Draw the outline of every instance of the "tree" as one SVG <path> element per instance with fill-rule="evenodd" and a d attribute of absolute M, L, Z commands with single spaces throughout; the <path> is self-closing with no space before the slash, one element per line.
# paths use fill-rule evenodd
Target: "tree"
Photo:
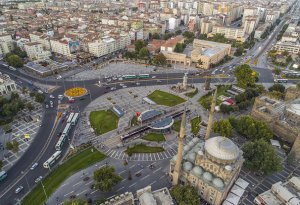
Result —
<path fill-rule="evenodd" d="M 270 174 L 281 170 L 282 168 L 281 160 L 280 160 L 272 146 L 267 142 L 261 139 L 262 140 L 257 140 L 253 142 L 248 142 L 244 144 L 242 148 L 243 154 L 245 161 L 244 163 L 245 167 L 252 171 L 253 171 L 264 174 Z"/>
<path fill-rule="evenodd" d="M 27 57 L 27 53 L 21 49 L 21 48 L 17 46 L 16 48 L 15 46 L 15 50 L 14 48 L 13 53 L 17 55 L 21 58 L 23 58 Z"/>
<path fill-rule="evenodd" d="M 272 72 L 276 75 L 280 75 L 281 73 L 281 69 L 277 67 L 273 69 Z"/>
<path fill-rule="evenodd" d="M 21 90 L 22 94 L 26 94 L 27 93 L 27 89 L 24 85 Z"/>
<path fill-rule="evenodd" d="M 242 46 L 238 46 L 235 51 L 234 56 L 239 56 L 243 55 L 244 51 L 244 48 Z"/>
<path fill-rule="evenodd" d="M 186 46 L 186 44 L 182 43 L 177 43 L 175 47 L 174 52 L 181 53 L 183 52 Z"/>
<path fill-rule="evenodd" d="M 138 52 L 144 47 L 146 46 L 145 42 L 142 40 L 137 40 L 134 45 L 135 45 L 135 51 Z"/>
<path fill-rule="evenodd" d="M 152 39 L 160 39 L 160 35 L 158 33 L 154 33 L 153 35 L 152 33 Z"/>
<path fill-rule="evenodd" d="M 261 121 L 256 120 L 252 117 L 248 115 L 243 115 L 245 116 L 241 116 L 237 122 L 236 126 L 234 127 L 238 133 L 244 136 L 249 139 L 256 140 L 263 139 L 267 141 L 268 141 L 273 138 L 273 134 L 267 124 Z"/>
<path fill-rule="evenodd" d="M 153 63 L 156 65 L 161 66 L 165 66 L 167 62 L 166 57 L 165 58 L 164 54 L 160 53 L 156 55 L 155 55 L 153 59 Z"/>
<path fill-rule="evenodd" d="M 257 74 L 249 65 L 245 64 L 238 66 L 235 70 L 234 74 L 237 80 L 238 86 L 243 87 L 241 88 L 253 87 L 257 79 Z"/>
<path fill-rule="evenodd" d="M 213 130 L 215 133 L 219 133 L 222 136 L 226 137 L 230 137 L 232 133 L 232 130 L 233 128 L 228 119 L 222 119 L 224 120 L 220 120 L 215 122 L 214 121 Z"/>
<path fill-rule="evenodd" d="M 17 55 L 13 54 L 6 58 L 7 63 L 11 66 L 18 68 L 22 67 L 24 64 L 24 63 L 21 58 Z"/>
<path fill-rule="evenodd" d="M 122 177 L 114 173 L 115 172 L 115 168 L 110 166 L 111 167 L 104 167 L 97 170 L 94 173 L 95 187 L 101 191 L 106 192 L 111 190 L 113 186 L 114 186 L 123 179 L 122 178 Z"/>
<path fill-rule="evenodd" d="M 86 200 L 78 199 L 74 199 L 72 200 L 66 201 L 62 204 L 65 205 L 88 205 L 88 202 Z"/>
<path fill-rule="evenodd" d="M 194 33 L 189 31 L 185 31 L 183 34 L 184 37 L 190 39 L 195 37 L 195 34 Z"/>
<path fill-rule="evenodd" d="M 43 103 L 45 99 L 45 96 L 44 95 L 39 93 L 35 93 L 35 101 L 41 103 Z"/>
<path fill-rule="evenodd" d="M 3 165 L 4 164 L 2 160 L 0 160 L 0 171 L 2 169 Z"/>
<path fill-rule="evenodd" d="M 180 30 L 181 29 L 175 31 L 176 36 L 177 35 L 179 35 L 183 32 Z"/>
<path fill-rule="evenodd" d="M 200 197 L 198 196 L 196 188 L 190 185 L 183 186 L 181 185 L 175 185 L 171 190 L 171 194 L 175 199 L 178 205 L 199 205 L 200 203 Z"/>
<path fill-rule="evenodd" d="M 232 106 L 227 105 L 223 104 L 221 104 L 220 107 L 220 111 L 225 114 L 229 114 L 232 110 L 233 112 L 233 110 Z"/>
<path fill-rule="evenodd" d="M 13 151 L 11 152 L 17 153 L 19 150 L 19 145 L 18 141 L 14 140 L 10 141 L 6 143 L 6 147 L 7 149 Z"/>
<path fill-rule="evenodd" d="M 277 91 L 283 93 L 285 92 L 285 86 L 281 84 L 277 83 L 277 84 L 272 85 L 269 89 L 270 92 L 275 91 Z"/>
<path fill-rule="evenodd" d="M 144 59 L 148 59 L 150 54 L 149 50 L 145 47 L 144 47 L 140 49 L 139 54 L 139 58 Z"/>
<path fill-rule="evenodd" d="M 5 124 L 4 126 L 3 124 L 3 129 L 5 132 L 6 133 L 10 132 L 12 128 L 11 125 L 12 124 Z"/>
<path fill-rule="evenodd" d="M 26 105 L 28 110 L 31 111 L 35 108 L 34 107 L 31 102 L 28 102 L 27 105 Z"/>

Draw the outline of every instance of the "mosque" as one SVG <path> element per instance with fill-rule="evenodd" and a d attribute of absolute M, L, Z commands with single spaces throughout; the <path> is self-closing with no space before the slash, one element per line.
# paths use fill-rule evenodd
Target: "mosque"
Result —
<path fill-rule="evenodd" d="M 226 198 L 231 188 L 237 179 L 244 161 L 241 150 L 230 139 L 219 136 L 210 138 L 210 133 L 213 122 L 213 115 L 216 102 L 216 91 L 215 91 L 208 121 L 208 125 L 205 140 L 201 140 L 200 138 L 195 138 L 186 145 L 184 147 L 186 116 L 185 112 L 183 115 L 178 140 L 178 153 L 170 160 L 170 169 L 169 173 L 173 185 L 181 184 L 184 185 L 192 185 L 198 190 L 198 194 L 206 201 L 212 205 L 220 205 Z"/>

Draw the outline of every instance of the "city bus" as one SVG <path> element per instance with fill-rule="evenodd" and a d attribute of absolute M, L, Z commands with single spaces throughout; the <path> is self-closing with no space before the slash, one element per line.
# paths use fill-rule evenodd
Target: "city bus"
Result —
<path fill-rule="evenodd" d="M 4 180 L 7 176 L 7 173 L 5 171 L 1 171 L 0 174 L 0 182 Z"/>
<path fill-rule="evenodd" d="M 45 163 L 44 161 L 44 165 L 43 163 L 44 168 L 49 168 L 59 159 L 61 155 L 61 151 L 56 151 Z"/>
<path fill-rule="evenodd" d="M 125 79 L 134 79 L 138 77 L 135 75 L 123 75 L 122 77 Z"/>
<path fill-rule="evenodd" d="M 71 125 L 75 125 L 77 122 L 79 118 L 79 113 L 75 113 L 72 119 L 71 124 Z"/>
<path fill-rule="evenodd" d="M 274 79 L 274 82 L 277 83 L 287 83 L 288 81 L 288 79 Z"/>
<path fill-rule="evenodd" d="M 150 75 L 148 74 L 139 74 L 139 76 L 137 77 L 142 78 L 150 78 Z"/>
<path fill-rule="evenodd" d="M 66 139 L 66 135 L 62 134 L 59 139 L 55 146 L 55 148 L 57 151 L 61 151 L 62 148 Z"/>
<path fill-rule="evenodd" d="M 67 123 L 64 129 L 62 134 L 65 134 L 63 135 L 68 136 L 69 132 L 71 128 L 71 123 Z"/>
<path fill-rule="evenodd" d="M 74 115 L 74 114 L 75 113 L 71 112 L 67 120 L 67 123 L 71 123 L 72 119 Z"/>

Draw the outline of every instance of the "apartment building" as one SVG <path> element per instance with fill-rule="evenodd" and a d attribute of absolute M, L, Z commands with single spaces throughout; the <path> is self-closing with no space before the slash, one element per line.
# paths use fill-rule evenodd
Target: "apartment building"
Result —
<path fill-rule="evenodd" d="M 11 52 L 13 50 L 14 46 L 13 41 L 11 35 L 7 34 L 3 34 L 1 35 L 0 36 L 0 55 L 2 54 L 6 54 Z"/>
<path fill-rule="evenodd" d="M 166 51 L 173 52 L 175 48 L 177 43 L 183 43 L 184 41 L 184 40 L 183 36 L 177 36 L 175 37 L 174 37 L 166 41 L 161 47 L 161 51 Z"/>
<path fill-rule="evenodd" d="M 38 42 L 30 42 L 26 44 L 25 43 L 24 48 L 27 54 L 31 61 L 32 60 L 38 60 L 36 61 L 46 60 L 50 58 L 51 54 L 51 52 L 49 51 L 45 51 L 42 44 Z"/>
<path fill-rule="evenodd" d="M 299 54 L 300 52 L 300 43 L 298 42 L 294 43 L 292 42 L 284 42 L 280 41 L 275 44 L 274 49 L 280 51 L 287 51 L 292 54 Z"/>
<path fill-rule="evenodd" d="M 69 38 L 65 37 L 64 38 L 58 39 L 52 39 L 51 38 L 50 43 L 52 51 L 53 52 L 62 55 L 66 57 L 71 58 L 76 57 L 72 54 L 78 51 L 80 47 L 79 41 L 73 40 Z"/>
<path fill-rule="evenodd" d="M 0 74 L 0 96 L 4 96 L 11 95 L 9 94 L 17 89 L 17 88 L 15 83 L 16 82 L 11 79 L 10 78 L 7 74 Z"/>
<path fill-rule="evenodd" d="M 50 41 L 48 36 L 42 33 L 38 32 L 33 32 L 29 34 L 31 42 L 38 42 L 42 44 L 45 49 L 50 50 L 51 50 L 51 48 Z"/>
<path fill-rule="evenodd" d="M 211 32 L 212 32 L 212 27 L 213 29 L 212 23 L 209 21 L 203 21 L 201 25 L 200 33 L 203 34 L 207 34 Z"/>
<path fill-rule="evenodd" d="M 244 30 L 245 34 L 249 34 L 248 35 L 252 33 L 257 28 L 259 21 L 259 17 L 257 16 L 248 16 L 245 18 L 244 25 Z"/>
<path fill-rule="evenodd" d="M 220 43 L 209 41 L 195 39 L 193 43 L 193 49 L 191 53 L 191 58 L 192 62 L 194 62 L 198 64 L 198 61 L 201 60 L 202 64 L 197 66 L 201 68 L 207 69 L 211 67 L 212 64 L 216 64 L 222 60 L 225 56 L 230 54 L 231 50 L 231 45 L 229 44 Z"/>
<path fill-rule="evenodd" d="M 248 36 L 244 34 L 246 33 L 245 32 L 243 28 L 225 27 L 226 26 L 214 25 L 211 33 L 209 33 L 209 36 L 212 36 L 218 33 L 224 34 L 226 38 L 231 39 L 232 39 L 243 42 L 247 39 Z"/>

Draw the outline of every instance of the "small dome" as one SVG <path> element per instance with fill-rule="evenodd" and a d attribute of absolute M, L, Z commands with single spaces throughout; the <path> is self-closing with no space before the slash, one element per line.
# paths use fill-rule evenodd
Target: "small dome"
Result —
<path fill-rule="evenodd" d="M 217 159 L 228 161 L 235 160 L 238 158 L 239 154 L 239 148 L 228 138 L 223 137 L 219 136 L 220 137 L 215 137 L 208 139 L 205 143 L 205 149 L 207 153 Z"/>
<path fill-rule="evenodd" d="M 203 156 L 204 154 L 202 150 L 201 150 L 197 152 L 198 155 Z"/>
<path fill-rule="evenodd" d="M 193 166 L 191 162 L 184 162 L 183 166 L 183 170 L 187 172 L 191 170 Z"/>
<path fill-rule="evenodd" d="M 212 175 L 210 172 L 204 172 L 203 177 L 203 179 L 209 182 L 212 181 L 213 176 Z"/>
<path fill-rule="evenodd" d="M 200 178 L 203 173 L 203 169 L 201 167 L 197 166 L 196 166 L 191 170 L 193 171 L 191 171 L 194 176 L 195 174 L 195 176 Z"/>
<path fill-rule="evenodd" d="M 232 171 L 232 166 L 228 165 L 226 165 L 225 168 L 226 171 Z"/>
<path fill-rule="evenodd" d="M 190 150 L 190 148 L 187 144 L 185 147 L 184 145 L 184 151 L 186 151 Z"/>
<path fill-rule="evenodd" d="M 189 153 L 187 159 L 189 161 L 194 163 L 196 156 L 197 155 L 193 152 L 191 153 Z"/>
<path fill-rule="evenodd" d="M 224 188 L 224 184 L 223 180 L 219 178 L 215 178 L 215 180 L 214 178 L 212 182 L 213 184 L 216 188 L 224 189 L 222 188 Z"/>

